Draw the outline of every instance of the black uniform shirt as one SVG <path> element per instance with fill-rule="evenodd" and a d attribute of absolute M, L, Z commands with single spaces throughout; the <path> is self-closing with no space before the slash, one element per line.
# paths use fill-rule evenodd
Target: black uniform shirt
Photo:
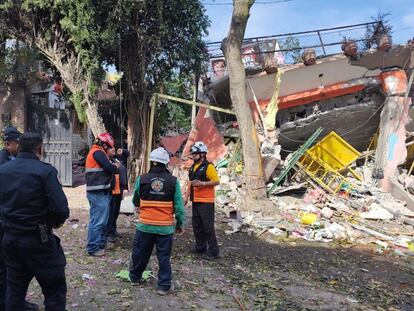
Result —
<path fill-rule="evenodd" d="M 57 170 L 52 166 L 39 160 L 35 154 L 31 153 L 21 152 L 14 161 L 10 161 L 0 166 L 0 214 L 4 230 L 17 233 L 30 232 L 38 231 L 38 224 L 46 224 L 50 229 L 54 226 L 62 224 L 69 216 L 68 202 L 64 193 L 61 185 L 57 177 Z"/>
<path fill-rule="evenodd" d="M 0 165 L 1 165 L 11 160 L 11 155 L 6 149 L 2 149 L 1 151 L 0 149 Z"/>

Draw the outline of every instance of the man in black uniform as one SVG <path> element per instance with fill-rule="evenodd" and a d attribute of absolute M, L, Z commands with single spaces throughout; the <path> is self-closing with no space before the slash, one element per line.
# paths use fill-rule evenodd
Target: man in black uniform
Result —
<path fill-rule="evenodd" d="M 14 127 L 8 127 L 3 130 L 3 143 L 4 147 L 0 152 L 0 165 L 5 163 L 15 158 L 18 152 L 19 140 L 20 136 L 21 138 L 21 133 Z"/>
<path fill-rule="evenodd" d="M 1 165 L 15 159 L 18 153 L 19 141 L 22 134 L 18 131 L 16 127 L 11 126 L 3 129 L 3 142 L 4 148 L 0 152 L 0 165 Z M 7 283 L 7 279 L 6 270 L 1 242 L 3 236 L 3 232 L 0 226 L 0 310 L 5 310 L 5 306 Z M 39 308 L 36 304 L 25 301 L 25 311 L 33 310 L 31 311 L 39 310 Z"/>
<path fill-rule="evenodd" d="M 8 277 L 7 282 L 6 311 L 13 311 L 24 310 L 25 298 L 30 281 L 35 277 L 40 285 L 45 298 L 44 300 L 45 310 L 65 310 L 66 302 L 66 289 L 65 270 L 66 260 L 58 237 L 53 235 L 52 228 L 59 228 L 69 216 L 68 203 L 57 176 L 57 170 L 52 166 L 40 161 L 42 150 L 42 139 L 40 135 L 33 133 L 24 133 L 19 141 L 20 152 L 15 160 L 0 166 L 0 213 L 4 232 L 3 241 L 3 247 Z"/>

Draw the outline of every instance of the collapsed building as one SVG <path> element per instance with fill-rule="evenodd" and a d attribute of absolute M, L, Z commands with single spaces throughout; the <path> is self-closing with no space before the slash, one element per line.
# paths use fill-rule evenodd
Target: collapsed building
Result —
<path fill-rule="evenodd" d="M 374 173 L 382 180 L 381 185 L 385 190 L 391 190 L 390 180 L 398 166 L 406 161 L 406 145 L 405 127 L 412 128 L 409 116 L 411 103 L 412 87 L 408 80 L 414 61 L 412 44 L 400 45 L 391 45 L 391 37 L 387 34 L 377 35 L 377 46 L 362 52 L 357 51 L 356 40 L 349 39 L 341 41 L 343 53 L 317 56 L 314 49 L 305 49 L 301 61 L 286 65 L 279 45 L 275 39 L 267 39 L 255 42 L 251 38 L 243 47 L 242 54 L 246 69 L 246 85 L 248 100 L 253 112 L 261 142 L 274 141 L 273 150 L 278 144 L 283 158 L 298 149 L 319 127 L 323 128 L 320 138 L 334 131 L 355 149 L 362 152 L 372 147 L 375 139 L 376 155 L 376 169 Z M 163 138 L 165 146 L 173 153 L 180 153 L 181 161 L 177 159 L 172 163 L 179 164 L 187 159 L 189 147 L 196 139 L 206 140 L 207 145 L 211 146 L 210 160 L 216 161 L 222 159 L 228 152 L 225 142 L 238 137 L 236 115 L 202 108 L 198 112 L 192 131 L 187 135 L 182 135 L 177 143 L 177 138 Z M 214 57 L 210 63 L 211 72 L 204 79 L 203 88 L 198 97 L 199 101 L 230 111 L 232 107 L 230 96 L 229 80 L 224 58 Z M 275 169 L 280 163 L 280 157 L 272 161 L 263 156 L 266 178 L 275 177 Z"/>

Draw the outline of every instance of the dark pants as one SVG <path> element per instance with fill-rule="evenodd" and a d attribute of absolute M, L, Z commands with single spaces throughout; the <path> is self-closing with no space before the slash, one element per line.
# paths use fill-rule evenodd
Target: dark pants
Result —
<path fill-rule="evenodd" d="M 147 233 L 137 230 L 133 242 L 132 260 L 130 270 L 130 275 L 131 281 L 136 282 L 142 279 L 142 274 L 145 270 L 148 264 L 154 245 L 156 246 L 156 252 L 159 264 L 158 283 L 158 288 L 164 290 L 169 290 L 171 286 L 171 261 L 170 263 L 173 239 L 173 234 L 169 235 L 162 235 Z"/>
<path fill-rule="evenodd" d="M 3 253 L 3 247 L 1 241 L 3 238 L 3 230 L 1 227 L 1 223 L 0 226 L 0 309 L 1 311 L 5 310 L 6 302 L 7 277 L 6 270 L 5 261 Z"/>
<path fill-rule="evenodd" d="M 42 289 L 44 297 L 45 311 L 56 311 L 65 310 L 66 304 L 66 295 L 67 289 L 65 277 L 65 270 L 66 260 L 58 237 L 49 233 L 49 242 L 42 243 L 38 234 L 27 235 L 5 232 L 3 238 L 3 246 L 8 276 L 7 281 L 6 311 L 19 311 L 24 310 L 26 292 L 31 281 L 34 276 Z"/>
<path fill-rule="evenodd" d="M 106 236 L 109 237 L 113 237 L 117 235 L 117 225 L 116 225 L 120 210 L 121 203 L 122 199 L 122 195 L 113 195 L 111 199 L 110 205 L 110 209 L 109 214 L 108 223 L 106 227 Z"/>
<path fill-rule="evenodd" d="M 193 230 L 196 242 L 196 250 L 200 252 L 207 251 L 207 254 L 215 256 L 219 254 L 219 250 L 216 238 L 215 231 L 214 223 L 215 215 L 215 210 L 214 203 L 197 203 L 193 202 L 192 209 L 192 220 Z"/>

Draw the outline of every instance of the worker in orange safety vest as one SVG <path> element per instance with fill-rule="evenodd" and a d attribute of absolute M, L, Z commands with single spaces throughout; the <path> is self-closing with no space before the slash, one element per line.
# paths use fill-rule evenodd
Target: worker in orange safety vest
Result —
<path fill-rule="evenodd" d="M 215 232 L 215 186 L 219 185 L 220 181 L 216 170 L 213 164 L 209 162 L 206 158 L 208 150 L 207 146 L 201 141 L 197 141 L 191 148 L 190 152 L 194 162 L 189 171 L 189 184 L 184 199 L 185 204 L 189 198 L 192 202 L 192 223 L 196 244 L 193 253 L 200 254 L 204 254 L 204 260 L 213 260 L 219 258 L 219 250 Z"/>
<path fill-rule="evenodd" d="M 108 133 L 103 133 L 98 136 L 87 157 L 85 167 L 87 196 L 90 207 L 90 221 L 88 226 L 87 251 L 89 255 L 101 257 L 105 254 L 104 250 L 106 246 L 106 237 L 105 230 L 108 222 L 110 205 L 113 174 L 117 173 L 120 164 L 116 163 L 112 164 L 109 159 L 108 154 L 109 150 L 115 147 L 115 143 L 113 137 Z"/>

